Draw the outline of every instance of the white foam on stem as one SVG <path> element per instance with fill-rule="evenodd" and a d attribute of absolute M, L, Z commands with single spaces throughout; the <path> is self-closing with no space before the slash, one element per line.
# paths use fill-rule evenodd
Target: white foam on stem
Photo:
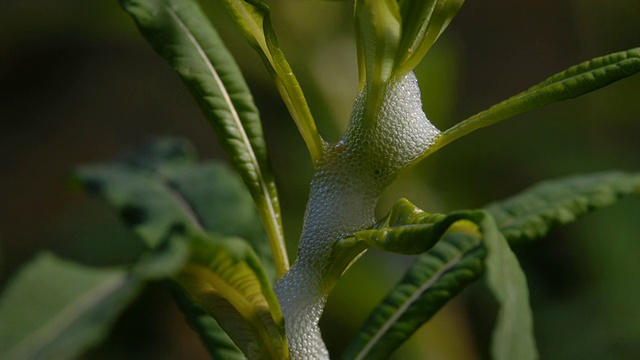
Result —
<path fill-rule="evenodd" d="M 336 242 L 374 224 L 374 212 L 377 199 L 385 188 L 394 180 L 398 173 L 435 143 L 440 133 L 438 129 L 430 123 L 423 111 L 418 84 L 414 74 L 410 73 L 402 81 L 390 83 L 387 87 L 379 111 L 375 112 L 376 120 L 365 123 L 363 118 L 366 90 L 359 95 L 355 102 L 350 124 L 341 141 L 326 148 L 322 158 L 313 175 L 297 259 L 290 270 L 274 287 L 285 318 L 286 331 L 292 360 L 330 359 L 322 338 L 318 324 L 329 290 L 323 280 L 332 247 Z"/>

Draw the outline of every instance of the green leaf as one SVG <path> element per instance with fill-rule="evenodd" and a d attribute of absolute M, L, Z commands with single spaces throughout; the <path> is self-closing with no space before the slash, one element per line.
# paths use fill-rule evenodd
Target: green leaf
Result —
<path fill-rule="evenodd" d="M 286 353 L 280 309 L 270 284 L 269 277 L 255 254 L 259 254 L 267 265 L 270 259 L 268 245 L 250 196 L 237 176 L 223 166 L 212 163 L 198 163 L 189 144 L 178 139 L 166 138 L 131 152 L 108 164 L 83 167 L 76 172 L 76 179 L 88 189 L 102 196 L 119 210 L 126 223 L 138 234 L 153 251 L 142 258 L 134 269 L 135 274 L 149 279 L 176 278 L 197 305 L 206 308 L 207 316 L 186 305 L 188 319 L 195 325 L 201 337 L 214 356 L 220 352 L 234 353 L 235 346 L 228 345 L 228 338 L 213 320 L 206 317 L 214 316 L 245 353 L 251 357 L 258 352 L 264 352 L 282 359 Z M 231 238 L 225 236 L 239 236 L 249 239 Z"/>
<path fill-rule="evenodd" d="M 531 241 L 544 236 L 554 227 L 574 221 L 578 218 L 598 208 L 614 204 L 623 196 L 640 193 L 640 174 L 634 174 L 618 172 L 604 172 L 570 177 L 542 182 L 511 198 L 488 205 L 485 209 L 493 215 L 500 230 L 511 244 Z"/>
<path fill-rule="evenodd" d="M 210 162 L 197 162 L 195 152 L 186 141 L 173 138 L 163 138 L 122 156 L 108 164 L 80 167 L 74 174 L 77 181 L 89 191 L 104 198 L 119 211 L 122 218 L 150 249 L 155 249 L 166 243 L 176 229 L 202 232 L 206 231 L 228 236 L 239 236 L 249 241 L 267 268 L 272 269 L 273 259 L 264 233 L 251 198 L 237 175 L 221 165 Z"/>
<path fill-rule="evenodd" d="M 632 75 L 640 71 L 640 47 L 628 50 L 593 59 L 572 67 L 547 79 L 541 83 L 461 122 L 444 132 L 437 143 L 429 149 L 423 158 L 451 142 L 481 128 L 492 125 L 515 116 L 544 106 L 559 101 L 575 98 L 603 87 Z"/>
<path fill-rule="evenodd" d="M 85 267 L 62 260 L 48 253 L 43 253 L 29 263 L 7 286 L 0 301 L 0 358 L 16 360 L 23 359 L 63 359 L 74 358 L 104 338 L 113 322 L 126 305 L 131 302 L 142 286 L 142 280 L 119 269 L 100 269 Z"/>
<path fill-rule="evenodd" d="M 447 221 L 443 221 L 447 216 L 440 214 L 432 214 L 426 213 L 416 207 L 405 199 L 400 199 L 394 206 L 389 213 L 384 219 L 376 224 L 372 229 L 360 231 L 355 234 L 355 238 L 365 242 L 370 246 L 386 251 L 402 254 L 420 254 L 432 248 L 442 235 L 455 220 Z"/>
<path fill-rule="evenodd" d="M 405 199 L 400 199 L 383 219 L 374 225 L 372 229 L 359 231 L 352 237 L 343 239 L 334 245 L 324 277 L 325 282 L 330 289 L 339 280 L 342 275 L 362 254 L 365 250 L 371 247 L 385 251 L 403 254 L 420 254 L 433 247 L 448 228 L 456 220 L 452 218 L 446 219 L 446 215 L 425 213 Z"/>
<path fill-rule="evenodd" d="M 279 274 L 283 274 L 289 266 L 284 243 L 279 203 L 275 183 L 268 159 L 266 145 L 263 137 L 259 114 L 249 90 L 233 58 L 227 50 L 215 30 L 198 5 L 194 0 L 122 0 L 123 7 L 132 15 L 140 30 L 156 51 L 171 64 L 189 89 L 218 135 L 218 140 L 239 172 L 250 191 L 258 207 L 260 216 L 267 231 Z"/>
<path fill-rule="evenodd" d="M 373 114 L 377 113 L 382 101 L 386 85 L 391 77 L 401 32 L 401 18 L 397 0 L 356 0 L 354 11 L 360 80 L 360 90 L 366 89 L 366 101 L 364 118 L 365 124 L 370 121 L 375 121 Z"/>
<path fill-rule="evenodd" d="M 485 263 L 487 284 L 500 306 L 495 327 L 492 336 L 492 358 L 496 360 L 505 360 L 520 359 L 524 360 L 537 359 L 538 357 L 533 330 L 533 322 L 529 299 L 528 287 L 525 275 L 521 268 L 515 255 L 511 250 L 508 243 L 498 229 L 493 218 L 489 216 L 483 216 L 480 224 L 483 235 L 483 242 L 487 250 L 487 255 Z"/>
<path fill-rule="evenodd" d="M 181 310 L 185 315 L 187 323 L 195 330 L 211 355 L 214 359 L 235 360 L 244 360 L 245 356 L 242 352 L 234 343 L 216 321 L 203 309 L 191 301 L 181 289 L 176 287 L 172 292 Z"/>
<path fill-rule="evenodd" d="M 482 276 L 484 250 L 479 244 L 479 238 L 463 233 L 451 233 L 444 236 L 432 250 L 418 258 L 402 279 L 376 309 L 371 314 L 344 354 L 343 359 L 386 359 L 421 326 L 433 316 L 443 305 L 457 294 L 467 285 Z"/>
<path fill-rule="evenodd" d="M 494 359 L 537 359 L 525 276 L 501 232 L 513 243 L 533 240 L 546 235 L 552 227 L 569 222 L 597 208 L 613 204 L 623 196 L 640 192 L 640 175 L 614 172 L 571 177 L 542 183 L 510 199 L 489 205 L 486 211 L 455 212 L 449 215 L 429 214 L 423 212 L 404 199 L 399 201 L 385 218 L 372 229 L 359 232 L 353 237 L 338 244 L 334 250 L 335 261 L 332 276 L 339 276 L 353 258 L 370 246 L 399 253 L 412 254 L 426 250 L 442 237 L 432 249 L 419 256 L 416 262 L 365 323 L 345 354 L 344 359 L 381 359 L 387 357 L 442 306 L 466 285 L 478 279 L 486 268 L 487 282 L 501 306 L 493 339 L 492 353 Z"/>
<path fill-rule="evenodd" d="M 414 69 L 422 59 L 441 34 L 448 26 L 463 4 L 465 0 L 400 0 L 399 4 L 402 21 L 402 35 L 395 63 L 395 72 L 396 76 L 401 78 Z"/>
<path fill-rule="evenodd" d="M 345 359 L 385 359 L 425 322 L 431 318 L 445 303 L 458 293 L 468 284 L 478 279 L 486 266 L 489 285 L 501 306 L 494 338 L 494 351 L 498 359 L 525 359 L 536 355 L 526 281 L 515 257 L 499 232 L 490 214 L 483 211 L 463 211 L 444 215 L 424 213 L 405 200 L 401 200 L 394 207 L 387 217 L 376 225 L 377 229 L 358 232 L 354 238 L 345 240 L 341 246 L 356 245 L 358 240 L 379 248 L 409 254 L 427 250 L 437 242 L 432 249 L 421 255 L 399 283 L 373 312 L 345 353 Z M 348 254 L 346 250 L 338 248 L 341 254 Z M 347 263 L 343 258 L 340 263 Z"/>
<path fill-rule="evenodd" d="M 216 319 L 219 324 L 249 359 L 266 357 L 276 359 L 288 359 L 288 349 L 284 332 L 284 321 L 277 298 L 259 261 L 247 243 L 237 238 L 221 238 L 203 234 L 190 234 L 187 239 L 191 245 L 191 256 L 187 264 L 175 278 L 177 283 L 182 287 L 192 302 L 199 306 Z"/>
<path fill-rule="evenodd" d="M 223 1 L 233 19 L 242 31 L 252 47 L 258 52 L 275 82 L 277 88 L 307 146 L 314 164 L 323 155 L 325 143 L 318 131 L 303 92 L 291 68 L 279 46 L 278 41 L 270 20 L 270 10 L 267 4 L 259 0 L 225 0 Z"/>
<path fill-rule="evenodd" d="M 331 259 L 324 277 L 328 283 L 335 283 L 354 261 L 367 249 L 371 247 L 390 252 L 412 255 L 421 254 L 433 247 L 453 224 L 462 218 L 437 214 L 426 213 L 405 199 L 400 199 L 393 207 L 387 215 L 370 229 L 356 232 L 353 237 L 346 238 L 336 243 L 332 251 Z"/>
<path fill-rule="evenodd" d="M 425 213 L 406 200 L 401 198 L 394 206 L 387 216 L 375 225 L 374 229 L 357 232 L 354 238 L 346 239 L 337 247 L 341 252 L 336 254 L 347 254 L 348 245 L 352 246 L 365 242 L 369 245 L 384 250 L 407 254 L 422 253 L 401 280 L 365 322 L 343 356 L 344 359 L 386 359 L 424 323 L 428 320 L 449 300 L 458 293 L 468 284 L 478 279 L 483 274 L 483 260 L 485 252 L 481 244 L 481 236 L 476 225 L 468 220 L 479 218 L 474 212 L 460 212 L 447 215 Z M 345 259 L 338 259 L 345 263 Z"/>

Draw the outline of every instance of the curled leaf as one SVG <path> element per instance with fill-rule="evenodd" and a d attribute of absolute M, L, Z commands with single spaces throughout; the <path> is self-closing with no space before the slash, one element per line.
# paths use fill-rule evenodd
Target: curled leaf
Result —
<path fill-rule="evenodd" d="M 234 238 L 221 238 L 209 235 L 191 234 L 186 237 L 191 247 L 191 255 L 186 265 L 175 277 L 176 281 L 185 292 L 190 300 L 216 319 L 219 324 L 249 359 L 258 359 L 264 356 L 275 359 L 288 359 L 288 349 L 284 331 L 284 321 L 279 304 L 264 270 L 250 247 L 244 241 Z"/>

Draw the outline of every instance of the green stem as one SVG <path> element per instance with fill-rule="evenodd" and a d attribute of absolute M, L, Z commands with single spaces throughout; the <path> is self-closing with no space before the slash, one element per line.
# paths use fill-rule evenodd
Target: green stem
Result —
<path fill-rule="evenodd" d="M 269 208 L 265 210 L 265 206 L 261 206 L 259 212 L 268 237 L 278 280 L 288 271 L 290 266 L 286 248 L 285 238 L 284 237 L 283 228 L 279 214 L 279 212 L 275 213 Z"/>

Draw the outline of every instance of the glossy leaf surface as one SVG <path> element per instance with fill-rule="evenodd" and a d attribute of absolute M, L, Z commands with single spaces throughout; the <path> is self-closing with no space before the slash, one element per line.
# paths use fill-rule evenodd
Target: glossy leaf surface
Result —
<path fill-rule="evenodd" d="M 66 359 L 76 357 L 105 337 L 110 327 L 120 313 L 135 297 L 143 283 L 138 277 L 129 275 L 123 269 L 100 269 L 81 266 L 58 258 L 48 253 L 43 253 L 31 261 L 17 274 L 3 291 L 0 303 L 0 358 L 17 360 L 22 359 Z"/>
<path fill-rule="evenodd" d="M 227 50 L 213 27 L 196 2 L 192 0 L 122 0 L 123 6 L 133 17 L 142 33 L 157 52 L 171 64 L 189 89 L 218 135 L 218 140 L 237 169 L 251 193 L 258 207 L 260 216 L 267 231 L 276 262 L 278 273 L 283 274 L 289 266 L 284 243 L 278 195 L 269 162 L 258 111 L 248 88 L 233 58 Z"/>

